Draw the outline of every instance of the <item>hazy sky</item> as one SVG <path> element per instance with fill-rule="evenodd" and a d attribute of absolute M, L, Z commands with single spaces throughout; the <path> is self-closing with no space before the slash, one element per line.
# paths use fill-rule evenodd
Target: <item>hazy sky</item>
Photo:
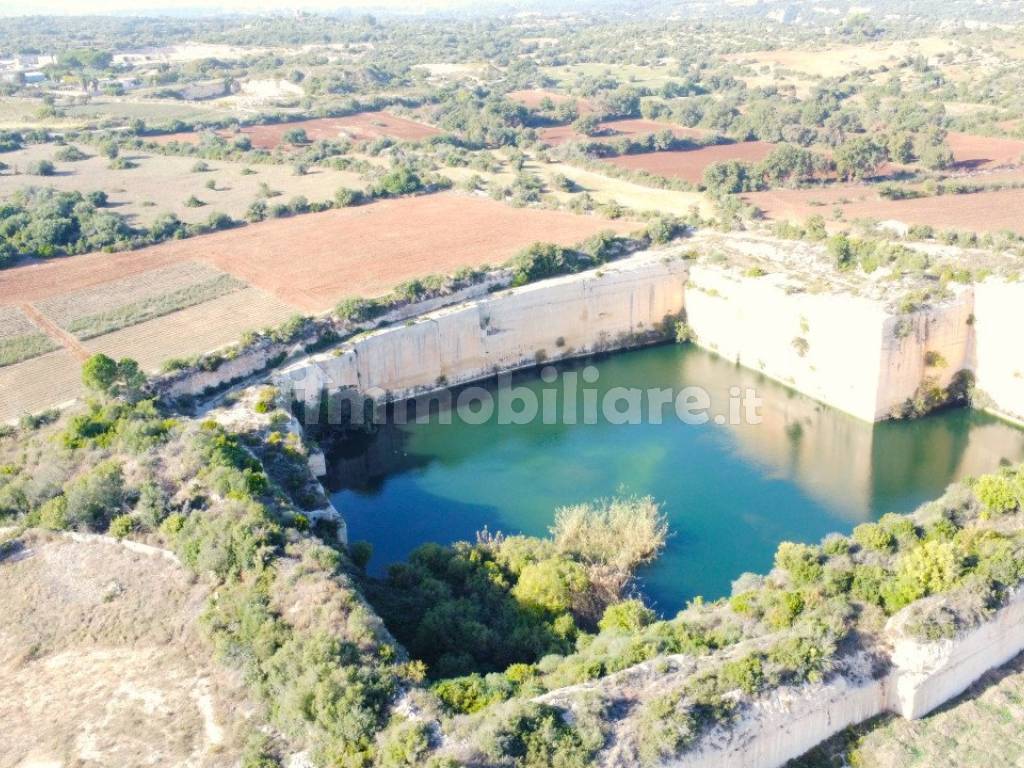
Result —
<path fill-rule="evenodd" d="M 185 12 L 189 10 L 253 12 L 284 11 L 301 9 L 327 11 L 349 8 L 354 9 L 376 8 L 408 11 L 481 6 L 480 0 L 301 0 L 290 2 L 286 0 L 33 0 L 29 3 L 0 0 L 0 15 L 48 14 L 66 14 L 70 15 L 122 13 L 126 12 L 141 13 L 154 9 L 165 11 Z M 515 0 L 505 0 L 505 4 L 513 4 Z"/>

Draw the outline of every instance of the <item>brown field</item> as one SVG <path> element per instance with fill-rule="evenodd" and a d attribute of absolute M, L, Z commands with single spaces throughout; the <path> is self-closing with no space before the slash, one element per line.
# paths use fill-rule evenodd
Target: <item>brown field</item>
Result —
<path fill-rule="evenodd" d="M 331 308 L 342 296 L 383 294 L 400 282 L 434 273 L 449 273 L 461 267 L 500 263 L 534 241 L 550 241 L 568 246 L 604 229 L 624 233 L 637 228 L 637 224 L 549 210 L 518 209 L 478 196 L 450 192 L 421 197 L 388 200 L 369 205 L 269 221 L 199 237 L 174 241 L 133 252 L 88 254 L 5 270 L 0 286 L 0 305 L 37 301 L 183 261 L 205 261 L 303 311 L 316 312 Z"/>
<path fill-rule="evenodd" d="M 668 151 L 619 156 L 606 161 L 619 167 L 631 170 L 640 170 L 665 177 L 682 179 L 695 184 L 701 182 L 705 168 L 716 162 L 731 160 L 758 162 L 764 159 L 772 150 L 774 145 L 766 142 L 753 141 L 730 144 L 714 145 L 691 150 Z"/>
<path fill-rule="evenodd" d="M 313 166 L 306 175 L 296 175 L 290 165 L 264 163 L 250 166 L 254 174 L 242 174 L 245 164 L 218 160 L 208 160 L 209 172 L 192 172 L 196 158 L 158 155 L 140 151 L 124 153 L 139 167 L 115 171 L 108 167 L 109 160 L 87 145 L 76 145 L 91 158 L 75 162 L 55 161 L 57 175 L 45 177 L 10 173 L 0 174 L 0 200 L 27 186 L 52 187 L 59 190 L 88 192 L 98 190 L 107 192 L 112 211 L 124 215 L 133 226 L 147 226 L 161 214 L 171 212 L 187 223 L 206 221 L 212 212 L 221 212 L 240 219 L 260 193 L 260 184 L 265 183 L 280 194 L 269 201 L 286 203 L 294 196 L 302 195 L 312 202 L 331 200 L 338 187 L 363 188 L 366 184 L 358 174 Z M 53 158 L 59 147 L 52 144 L 37 144 L 4 155 L 4 162 L 20 171 L 36 160 Z M 204 207 L 190 207 L 185 204 L 192 195 L 204 202 Z M 216 190 L 206 189 L 209 180 L 215 181 Z"/>
<path fill-rule="evenodd" d="M 363 113 L 339 118 L 325 118 L 268 125 L 242 127 L 241 132 L 250 136 L 254 147 L 265 149 L 273 149 L 282 143 L 285 132 L 297 128 L 304 128 L 310 140 L 347 138 L 360 141 L 385 137 L 400 140 L 416 141 L 440 134 L 439 130 L 431 126 L 380 111 Z"/>
<path fill-rule="evenodd" d="M 580 114 L 589 114 L 595 110 L 594 104 L 589 100 L 584 98 L 578 98 L 568 95 L 542 89 L 530 89 L 508 92 L 507 98 L 531 109 L 537 109 L 545 98 L 550 99 L 557 106 L 565 102 L 576 101 L 577 109 Z"/>
<path fill-rule="evenodd" d="M 775 190 L 745 194 L 745 199 L 765 212 L 768 219 L 800 221 L 817 214 L 831 222 L 834 208 L 842 209 L 844 221 L 859 219 L 896 220 L 908 224 L 930 225 L 938 229 L 962 229 L 981 233 L 1009 230 L 1024 234 L 1024 190 L 1017 189 L 960 195 L 950 195 L 893 201 L 879 197 L 875 191 L 863 185 L 837 185 L 824 189 L 794 190 Z"/>
<path fill-rule="evenodd" d="M 1017 166 L 1024 163 L 1024 140 L 984 136 L 955 132 L 948 132 L 947 141 L 954 156 L 957 170 L 987 170 L 1009 166 Z"/>
<path fill-rule="evenodd" d="M 0 422 L 7 422 L 28 413 L 34 413 L 76 398 L 81 394 L 80 362 L 66 350 L 58 350 L 10 366 L 0 367 Z"/>
<path fill-rule="evenodd" d="M 297 312 L 294 308 L 254 288 L 247 288 L 158 318 L 137 324 L 96 337 L 84 343 L 94 352 L 101 352 L 115 358 L 129 357 L 137 360 L 145 371 L 157 371 L 165 361 L 175 358 L 185 358 L 212 351 L 236 342 L 244 332 L 279 325 Z"/>
<path fill-rule="evenodd" d="M 599 125 L 600 133 L 591 138 L 574 130 L 571 125 L 558 126 L 539 129 L 538 134 L 541 141 L 553 147 L 572 141 L 596 141 L 648 135 L 670 130 L 676 138 L 701 138 L 707 136 L 709 131 L 645 119 L 627 119 L 603 122 Z"/>

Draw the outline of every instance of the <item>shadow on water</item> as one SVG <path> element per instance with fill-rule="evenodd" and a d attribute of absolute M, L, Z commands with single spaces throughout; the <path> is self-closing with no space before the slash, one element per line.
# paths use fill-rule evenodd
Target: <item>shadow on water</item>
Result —
<path fill-rule="evenodd" d="M 660 559 L 640 576 L 640 588 L 659 610 L 670 615 L 698 594 L 712 599 L 729 593 L 731 581 L 744 571 L 765 572 L 770 566 L 780 540 L 816 541 L 831 531 L 848 532 L 857 524 L 891 512 L 909 512 L 960 478 L 1024 460 L 1024 432 L 987 415 L 967 410 L 948 411 L 915 421 L 869 425 L 704 351 L 688 347 L 664 346 L 613 355 L 592 362 L 601 374 L 595 386 L 599 399 L 613 387 L 704 387 L 711 399 L 710 414 L 728 413 L 731 388 L 753 388 L 762 400 L 760 424 L 684 424 L 666 410 L 663 423 L 611 424 L 601 416 L 592 424 L 564 424 L 560 407 L 554 424 L 499 425 L 494 418 L 482 424 L 441 423 L 445 409 L 434 404 L 428 424 L 382 425 L 371 433 L 334 441 L 329 453 L 328 486 L 335 504 L 347 518 L 351 538 L 370 540 L 376 550 L 370 569 L 378 573 L 422 543 L 471 539 L 482 528 L 544 536 L 558 506 L 621 493 L 650 494 L 661 502 L 673 535 Z M 540 394 L 542 385 L 556 389 L 557 403 L 563 403 L 565 379 L 544 385 L 536 370 L 513 376 L 513 383 Z M 587 362 L 570 362 L 558 367 L 563 372 L 580 372 Z"/>

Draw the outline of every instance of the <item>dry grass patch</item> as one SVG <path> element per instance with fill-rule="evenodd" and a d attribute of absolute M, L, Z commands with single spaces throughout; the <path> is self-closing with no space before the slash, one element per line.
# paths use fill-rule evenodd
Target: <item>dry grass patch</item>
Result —
<path fill-rule="evenodd" d="M 226 766 L 237 764 L 250 708 L 242 687 L 212 662 L 209 650 L 199 637 L 196 623 L 206 598 L 206 588 L 195 583 L 181 567 L 159 556 L 134 553 L 115 543 L 74 541 L 64 536 L 29 533 L 0 564 L 0 606 L 5 618 L 0 641 L 0 767 L 44 763 L 83 766 L 128 766 L 161 765 Z"/>
<path fill-rule="evenodd" d="M 994 768 L 1007 768 L 1024 764 L 1024 665 L 1024 656 L 1019 656 L 1007 666 L 987 673 L 962 695 L 925 718 L 911 721 L 896 717 L 887 717 L 851 729 L 817 748 L 794 764 L 794 768 L 835 768 L 848 765 L 894 768 L 963 768 L 967 766 L 990 766 Z"/>
<path fill-rule="evenodd" d="M 909 56 L 921 55 L 929 57 L 955 50 L 957 46 L 953 40 L 929 37 L 910 40 L 835 46 L 818 50 L 785 49 L 747 53 L 727 54 L 725 59 L 797 71 L 817 77 L 840 77 L 862 68 L 874 69 L 884 65 L 891 65 Z"/>
<path fill-rule="evenodd" d="M 87 345 L 91 351 L 104 353 L 115 358 L 128 357 L 136 359 L 146 371 L 156 371 L 169 359 L 190 357 L 217 349 L 238 341 L 244 332 L 279 325 L 296 313 L 292 307 L 254 288 L 245 288 L 159 318 L 143 322 L 91 339 Z"/>
<path fill-rule="evenodd" d="M 538 137 L 545 144 L 556 146 L 572 141 L 613 141 L 617 139 L 644 136 L 669 131 L 677 138 L 699 139 L 709 135 L 709 131 L 702 129 L 685 127 L 665 122 L 643 119 L 626 119 L 601 122 L 595 135 L 589 136 L 577 132 L 572 125 L 566 125 L 543 128 L 538 131 Z"/>
<path fill-rule="evenodd" d="M 400 140 L 416 141 L 440 134 L 439 130 L 431 126 L 381 111 L 361 113 L 339 118 L 325 118 L 265 125 L 243 127 L 240 132 L 250 137 L 254 147 L 265 149 L 274 149 L 283 143 L 285 134 L 296 129 L 304 130 L 309 140 L 335 140 L 340 139 L 365 140 L 385 137 Z"/>
<path fill-rule="evenodd" d="M 82 392 L 79 361 L 67 351 L 61 349 L 0 368 L 0 422 L 7 422 L 18 418 L 27 413 L 34 413 L 79 397 Z"/>
<path fill-rule="evenodd" d="M 0 199 L 13 195 L 15 191 L 28 186 L 51 187 L 64 191 L 103 191 L 107 193 L 111 211 L 124 215 L 133 226 L 147 227 L 161 214 L 173 213 L 187 223 L 206 221 L 212 212 L 224 213 L 236 219 L 243 218 L 249 205 L 261 195 L 261 183 L 279 194 L 272 202 L 286 202 L 294 196 L 305 196 L 311 203 L 331 200 L 338 187 L 363 188 L 366 184 L 359 174 L 312 166 L 305 175 L 297 175 L 291 165 L 257 164 L 248 166 L 242 163 L 208 159 L 209 172 L 194 172 L 195 158 L 159 155 L 140 151 L 125 151 L 123 155 L 139 166 L 131 169 L 113 170 L 108 167 L 110 161 L 88 145 L 76 145 L 90 157 L 76 162 L 55 162 L 57 174 L 48 178 L 23 174 L 30 163 L 41 159 L 52 160 L 61 147 L 53 144 L 38 144 L 4 155 L 4 162 L 20 172 L 0 174 Z M 193 196 L 206 204 L 200 207 L 189 207 L 185 202 Z M 215 189 L 206 188 L 209 181 L 214 181 Z M 254 174 L 242 173 L 247 166 Z"/>
<path fill-rule="evenodd" d="M 19 307 L 0 306 L 0 368 L 46 353 L 55 349 L 59 346 L 29 319 Z"/>
<path fill-rule="evenodd" d="M 658 211 L 681 216 L 687 215 L 695 205 L 703 215 L 713 216 L 713 209 L 707 197 L 701 193 L 680 191 L 651 187 L 561 163 L 539 164 L 537 169 L 549 182 L 555 174 L 562 174 L 576 184 L 580 190 L 588 193 L 599 205 L 614 201 L 635 211 Z M 572 195 L 561 192 L 555 195 L 567 201 Z"/>

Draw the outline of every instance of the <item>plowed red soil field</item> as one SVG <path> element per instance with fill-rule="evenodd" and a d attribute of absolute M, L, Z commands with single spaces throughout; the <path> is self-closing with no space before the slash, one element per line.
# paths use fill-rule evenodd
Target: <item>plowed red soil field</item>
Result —
<path fill-rule="evenodd" d="M 0 285 L 0 304 L 36 301 L 182 261 L 205 261 L 305 312 L 325 311 L 345 296 L 381 296 L 402 281 L 434 274 L 452 272 L 463 266 L 497 265 L 536 240 L 571 245 L 605 229 L 623 233 L 640 228 L 634 223 L 549 210 L 517 209 L 483 197 L 451 192 L 426 196 L 382 201 L 368 205 L 269 221 L 199 237 L 170 242 L 131 252 L 86 254 L 5 270 Z"/>
<path fill-rule="evenodd" d="M 541 89 L 530 89 L 508 92 L 507 97 L 511 100 L 532 109 L 538 108 L 544 99 L 548 98 L 556 105 L 575 100 L 579 114 L 587 114 L 594 111 L 594 104 L 585 98 L 578 98 Z"/>
<path fill-rule="evenodd" d="M 1021 165 L 1024 161 L 1024 140 L 996 137 L 991 137 L 955 132 L 950 132 L 947 136 L 947 141 L 953 153 L 957 170 L 987 170 L 1009 166 Z"/>
<path fill-rule="evenodd" d="M 715 162 L 737 160 L 756 163 L 764 159 L 773 150 L 774 144 L 758 141 L 714 145 L 691 150 L 665 151 L 621 156 L 608 159 L 608 162 L 625 169 L 646 171 L 664 177 L 682 179 L 696 184 L 702 180 L 704 169 Z"/>
<path fill-rule="evenodd" d="M 744 195 L 745 199 L 764 211 L 768 218 L 801 222 L 816 214 L 831 222 L 833 208 L 841 208 L 846 223 L 861 218 L 899 221 L 909 225 L 918 224 L 929 225 L 939 230 L 958 229 L 982 233 L 1009 230 L 1024 234 L 1024 190 L 1016 189 L 960 195 L 948 195 L 905 200 L 889 200 L 879 197 L 876 191 L 863 185 L 837 185 L 823 189 L 789 190 L 772 190 Z"/>

